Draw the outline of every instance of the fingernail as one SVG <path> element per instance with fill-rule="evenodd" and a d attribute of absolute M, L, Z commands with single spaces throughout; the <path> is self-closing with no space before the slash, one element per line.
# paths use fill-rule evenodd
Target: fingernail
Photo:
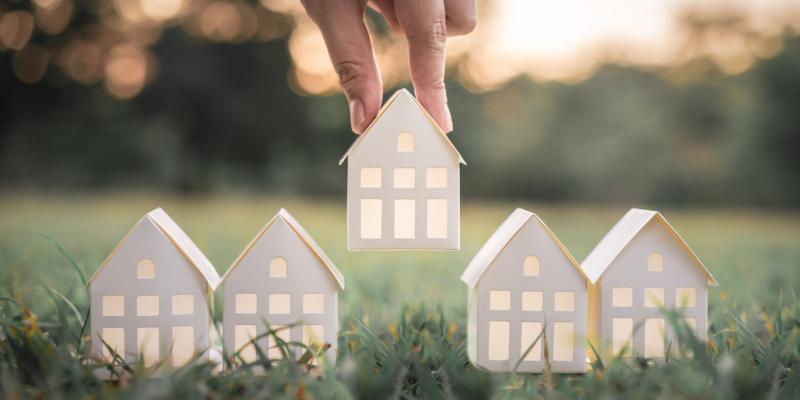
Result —
<path fill-rule="evenodd" d="M 352 99 L 349 103 L 351 123 L 351 128 L 355 133 L 359 134 L 363 132 L 364 126 L 365 112 L 363 103 L 357 99 Z"/>
<path fill-rule="evenodd" d="M 442 128 L 445 132 L 446 133 L 450 133 L 453 129 L 453 123 L 451 113 L 447 104 L 446 103 L 443 105 L 444 125 Z"/>

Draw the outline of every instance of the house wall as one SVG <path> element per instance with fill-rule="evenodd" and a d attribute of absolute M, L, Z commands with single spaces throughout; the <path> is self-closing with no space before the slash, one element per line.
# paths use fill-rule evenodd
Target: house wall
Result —
<path fill-rule="evenodd" d="M 323 325 L 323 340 L 333 346 L 329 356 L 335 356 L 338 334 L 338 287 L 336 281 L 324 265 L 283 219 L 277 218 L 228 275 L 223 283 L 224 291 L 223 297 L 224 303 L 224 344 L 227 356 L 235 354 L 235 325 L 256 325 L 256 335 L 264 335 L 267 331 L 266 321 L 271 327 L 297 325 L 290 328 L 290 341 L 302 342 L 304 325 Z M 236 314 L 236 294 L 242 293 L 257 294 L 257 308 L 254 314 Z M 320 314 L 308 314 L 303 312 L 303 294 L 324 294 L 324 311 Z M 288 314 L 270 314 L 270 294 L 290 294 L 290 308 Z M 285 278 L 270 277 L 270 262 L 278 256 L 286 260 L 287 273 Z M 269 342 L 270 338 L 266 336 L 255 342 L 268 355 Z"/>
<path fill-rule="evenodd" d="M 348 223 L 348 243 L 351 250 L 376 249 L 458 249 L 460 245 L 459 212 L 460 208 L 460 195 L 459 158 L 418 108 L 414 100 L 401 93 L 374 125 L 369 133 L 348 157 L 348 199 L 347 203 Z M 361 199 L 379 199 L 382 203 L 381 239 L 365 239 L 361 237 Z M 395 199 L 412 199 L 415 205 L 414 228 L 414 238 L 395 239 Z M 427 234 L 428 199 L 444 199 L 447 203 L 447 234 L 445 238 L 429 238 Z M 414 188 L 393 188 L 394 168 L 415 168 Z M 447 168 L 447 188 L 426 188 L 427 168 Z M 381 168 L 381 188 L 361 188 L 361 168 Z M 413 152 L 398 152 L 398 135 L 406 131 L 413 135 L 415 144 Z"/>
<path fill-rule="evenodd" d="M 701 269 L 672 235 L 660 222 L 654 219 L 645 226 L 617 257 L 607 269 L 598 284 L 598 300 L 600 344 L 605 354 L 611 354 L 613 350 L 613 319 L 632 318 L 634 334 L 632 338 L 635 354 L 645 355 L 645 319 L 664 319 L 666 339 L 675 345 L 675 331 L 659 308 L 645 306 L 645 288 L 664 288 L 664 306 L 668 308 L 676 308 L 676 288 L 695 288 L 696 301 L 693 307 L 679 307 L 685 318 L 691 318 L 695 320 L 697 336 L 706 338 L 707 326 L 707 288 L 706 277 Z M 613 288 L 632 287 L 632 305 L 628 307 L 613 307 Z M 648 271 L 648 258 L 652 252 L 657 252 L 663 256 L 663 272 Z"/>
<path fill-rule="evenodd" d="M 532 219 L 527 222 L 487 269 L 476 287 L 478 298 L 477 351 L 478 364 L 494 371 L 511 371 L 523 353 L 522 336 L 523 322 L 541 323 L 545 330 L 546 339 L 540 339 L 539 346 L 541 356 L 539 361 L 523 361 L 518 370 L 522 372 L 541 372 L 545 365 L 544 349 L 547 345 L 552 372 L 585 372 L 586 351 L 585 347 L 587 308 L 587 283 L 538 220 Z M 509 321 L 509 337 L 508 360 L 490 360 L 489 329 L 491 321 Z M 555 325 L 564 322 L 573 324 L 573 336 L 571 361 L 554 360 Z M 506 311 L 490 310 L 490 294 L 492 290 L 510 291 L 510 309 Z M 542 292 L 542 311 L 522 311 L 523 291 Z M 574 311 L 555 311 L 555 292 L 574 292 Z M 539 258 L 539 276 L 523 276 L 524 259 L 532 255 Z"/>
<path fill-rule="evenodd" d="M 159 328 L 159 339 L 162 345 L 159 359 L 165 359 L 169 350 L 173 347 L 172 334 L 174 327 L 190 326 L 194 328 L 195 342 L 194 347 L 196 351 L 205 351 L 209 346 L 210 307 L 208 301 L 208 285 L 197 270 L 153 222 L 144 217 L 131 231 L 124 242 L 115 252 L 90 285 L 91 309 L 91 347 L 93 356 L 102 358 L 104 345 L 98 338 L 104 328 L 124 328 L 125 359 L 130 362 L 135 361 L 139 354 L 137 343 L 137 328 Z M 137 296 L 159 295 L 158 316 L 137 316 Z M 194 313 L 190 315 L 172 315 L 172 295 L 194 295 Z M 103 316 L 103 296 L 124 296 L 124 316 Z M 143 259 L 152 259 L 155 266 L 155 279 L 138 279 L 137 274 L 137 264 Z"/>

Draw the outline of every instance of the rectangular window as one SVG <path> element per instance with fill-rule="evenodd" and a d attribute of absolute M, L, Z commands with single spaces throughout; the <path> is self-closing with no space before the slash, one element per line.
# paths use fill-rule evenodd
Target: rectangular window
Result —
<path fill-rule="evenodd" d="M 501 311 L 510 310 L 511 306 L 511 291 L 492 290 L 489 292 L 490 298 L 489 306 L 490 310 L 496 310 Z"/>
<path fill-rule="evenodd" d="M 382 184 L 382 168 L 361 168 L 360 173 L 360 188 L 381 188 Z"/>
<path fill-rule="evenodd" d="M 125 355 L 125 328 L 103 328 L 101 332 L 101 337 L 104 342 L 102 350 L 103 357 L 109 362 L 113 360 L 113 355 L 106 345 L 110 346 L 118 355 L 124 359 Z"/>
<path fill-rule="evenodd" d="M 696 306 L 696 288 L 678 288 L 675 295 L 676 307 L 686 307 L 690 308 Z"/>
<path fill-rule="evenodd" d="M 426 175 L 426 184 L 427 188 L 446 188 L 448 184 L 447 180 L 448 172 L 447 168 L 427 168 Z"/>
<path fill-rule="evenodd" d="M 554 297 L 554 311 L 574 311 L 575 307 L 575 292 L 555 292 Z"/>
<path fill-rule="evenodd" d="M 160 351 L 159 328 L 154 327 L 137 328 L 137 345 L 140 355 L 143 359 L 145 367 L 151 367 L 160 361 Z"/>
<path fill-rule="evenodd" d="M 523 276 L 539 276 L 540 272 L 540 261 L 538 257 L 534 256 L 527 256 L 523 262 Z"/>
<path fill-rule="evenodd" d="M 415 239 L 415 201 L 408 199 L 398 199 L 394 201 L 394 237 L 397 239 Z"/>
<path fill-rule="evenodd" d="M 270 294 L 268 300 L 269 298 L 269 314 L 290 314 L 290 308 L 291 298 L 290 294 Z"/>
<path fill-rule="evenodd" d="M 633 288 L 612 288 L 612 307 L 632 307 L 633 303 Z"/>
<path fill-rule="evenodd" d="M 137 316 L 155 316 L 159 315 L 159 296 L 137 296 Z"/>
<path fill-rule="evenodd" d="M 628 352 L 632 350 L 633 342 L 632 343 L 633 329 L 633 320 L 630 318 L 614 318 L 612 321 L 612 350 L 615 355 L 619 355 L 626 347 Z"/>
<path fill-rule="evenodd" d="M 492 361 L 504 361 L 509 359 L 509 343 L 510 323 L 507 321 L 489 321 L 488 354 L 488 358 Z"/>
<path fill-rule="evenodd" d="M 541 311 L 543 308 L 543 292 L 537 291 L 522 291 L 522 311 Z"/>
<path fill-rule="evenodd" d="M 172 295 L 172 315 L 193 315 L 195 311 L 195 296 L 192 294 L 187 294 L 183 295 Z"/>
<path fill-rule="evenodd" d="M 252 341 L 256 336 L 256 325 L 235 325 L 234 332 L 234 344 L 235 352 L 239 352 L 239 357 L 241 357 L 244 362 L 249 363 L 254 362 L 257 358 L 257 354 L 255 345 Z"/>
<path fill-rule="evenodd" d="M 194 326 L 177 326 L 173 327 L 172 338 L 172 365 L 178 367 L 183 366 L 191 360 L 195 351 L 195 341 Z"/>
<path fill-rule="evenodd" d="M 394 188 L 415 188 L 415 168 L 395 168 L 393 172 L 393 183 Z"/>
<path fill-rule="evenodd" d="M 362 199 L 360 204 L 361 208 L 361 239 L 381 239 L 382 223 L 382 201 L 379 199 Z"/>
<path fill-rule="evenodd" d="M 542 322 L 522 322 L 521 329 L 521 346 L 520 355 L 524 354 L 535 340 L 536 342 L 524 359 L 526 361 L 541 361 L 543 336 L 539 337 L 542 331 Z"/>
<path fill-rule="evenodd" d="M 257 311 L 257 294 L 253 293 L 236 293 L 235 296 L 235 314 L 255 314 Z"/>
<path fill-rule="evenodd" d="M 268 341 L 269 345 L 268 356 L 271 359 L 279 359 L 283 358 L 281 350 L 275 338 L 275 336 L 285 343 L 289 343 L 291 341 L 290 334 L 290 327 L 281 325 L 272 325 L 273 334 L 269 334 Z M 291 352 L 291 349 L 288 349 L 288 352 Z"/>
<path fill-rule="evenodd" d="M 137 264 L 137 279 L 155 279 L 155 265 L 153 260 L 146 258 L 141 260 Z"/>
<path fill-rule="evenodd" d="M 694 335 L 697 335 L 696 326 L 696 319 L 692 318 L 682 318 L 683 321 Z"/>
<path fill-rule="evenodd" d="M 646 288 L 644 294 L 644 307 L 649 308 L 657 308 L 664 305 L 664 288 Z"/>
<path fill-rule="evenodd" d="M 447 238 L 448 232 L 448 218 L 447 211 L 448 213 L 447 199 L 427 199 L 427 234 L 428 238 Z"/>
<path fill-rule="evenodd" d="M 124 296 L 102 296 L 102 316 L 124 316 Z"/>
<path fill-rule="evenodd" d="M 286 278 L 287 276 L 288 265 L 285 259 L 281 257 L 277 257 L 272 259 L 270 263 L 270 278 Z"/>
<path fill-rule="evenodd" d="M 553 361 L 573 361 L 574 332 L 573 323 L 569 322 L 554 322 L 554 342 Z"/>
<path fill-rule="evenodd" d="M 315 345 L 320 346 L 325 343 L 324 334 L 324 329 L 323 325 L 316 324 L 314 325 L 303 325 L 303 343 L 308 346 Z"/>
<path fill-rule="evenodd" d="M 664 319 L 658 318 L 647 318 L 645 321 L 645 357 L 664 357 L 665 322 Z"/>
<path fill-rule="evenodd" d="M 325 304 L 324 299 L 325 299 L 324 294 L 320 293 L 315 294 L 303 294 L 303 314 L 320 314 L 324 313 Z"/>

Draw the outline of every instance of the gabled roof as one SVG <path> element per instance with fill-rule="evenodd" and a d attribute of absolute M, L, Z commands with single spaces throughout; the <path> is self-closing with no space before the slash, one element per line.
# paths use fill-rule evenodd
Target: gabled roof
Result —
<path fill-rule="evenodd" d="M 227 278 L 230 273 L 239 265 L 241 261 L 249 252 L 252 248 L 268 230 L 277 219 L 280 219 L 287 223 L 292 230 L 307 246 L 319 259 L 336 281 L 342 290 L 345 288 L 345 281 L 343 275 L 336 267 L 332 261 L 322 250 L 313 239 L 290 213 L 286 210 L 282 208 L 278 212 L 256 235 L 237 258 L 222 278 L 223 282 Z"/>
<path fill-rule="evenodd" d="M 204 279 L 212 290 L 216 289 L 220 282 L 220 278 L 216 270 L 207 258 L 202 252 L 188 236 L 166 212 L 161 208 L 156 208 L 145 215 L 135 226 L 148 221 L 156 226 L 186 258 L 192 266 L 194 266 Z M 134 226 L 117 245 L 98 268 L 89 280 L 89 284 L 95 279 L 113 257 L 121 246 L 123 246 L 135 228 Z"/>
<path fill-rule="evenodd" d="M 718 284 L 707 268 L 677 232 L 659 212 L 655 211 L 633 208 L 626 213 L 603 238 L 584 260 L 581 267 L 594 285 L 623 250 L 651 220 L 658 220 L 683 248 L 689 256 L 704 273 L 709 284 L 717 286 Z"/>
<path fill-rule="evenodd" d="M 379 111 L 376 117 L 365 130 L 362 134 L 361 133 L 339 161 L 341 166 L 348 157 L 358 146 L 371 131 L 376 122 L 380 120 L 384 113 L 389 110 L 398 98 L 403 97 L 409 99 L 415 103 L 417 107 L 424 115 L 440 135 L 445 142 L 458 158 L 461 164 L 466 164 L 458 151 L 446 134 L 438 125 L 417 99 L 406 89 L 402 88 L 393 94 L 384 104 Z"/>
<path fill-rule="evenodd" d="M 523 226 L 530 221 L 534 220 L 541 225 L 567 258 L 572 265 L 583 278 L 588 281 L 588 278 L 580 267 L 578 263 L 569 251 L 557 237 L 537 215 L 521 208 L 517 208 L 511 214 L 497 229 L 488 240 L 481 248 L 472 260 L 462 275 L 461 280 L 467 284 L 470 288 L 474 288 L 487 269 L 500 253 L 514 238 Z"/>

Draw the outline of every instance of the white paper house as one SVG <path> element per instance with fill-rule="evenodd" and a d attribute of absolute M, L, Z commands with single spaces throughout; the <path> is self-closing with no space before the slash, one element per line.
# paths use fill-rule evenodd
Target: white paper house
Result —
<path fill-rule="evenodd" d="M 186 234 L 160 207 L 144 216 L 125 236 L 89 280 L 91 303 L 91 349 L 93 357 L 110 359 L 113 355 L 103 343 L 104 341 L 129 363 L 142 357 L 145 367 L 164 365 L 180 366 L 191 360 L 195 353 L 207 354 L 212 311 L 211 300 L 220 278 L 213 266 Z"/>
<path fill-rule="evenodd" d="M 464 162 L 453 144 L 413 96 L 406 89 L 400 89 L 385 103 L 374 121 L 355 141 L 339 163 L 348 160 L 347 206 L 348 242 L 350 250 L 387 249 L 458 249 L 460 245 L 460 209 L 459 168 Z"/>
<path fill-rule="evenodd" d="M 329 357 L 334 358 L 338 335 L 338 290 L 345 287 L 344 278 L 329 258 L 288 211 L 281 209 L 257 234 L 234 262 L 222 279 L 224 308 L 223 323 L 225 353 L 230 357 L 238 352 L 242 361 L 251 362 L 257 359 L 256 345 L 271 359 L 283 358 L 280 349 L 276 345 L 274 336 L 267 334 L 268 324 L 284 342 L 302 342 L 308 345 L 330 344 Z M 295 357 L 303 351 L 297 347 Z"/>
<path fill-rule="evenodd" d="M 677 308 L 681 311 L 685 322 L 701 340 L 706 337 L 708 324 L 707 307 L 708 302 L 707 285 L 718 285 L 712 275 L 686 243 L 659 212 L 640 209 L 632 209 L 626 213 L 589 254 L 582 264 L 582 268 L 593 284 L 590 294 L 590 319 L 592 343 L 606 355 L 629 355 L 631 351 L 640 356 L 663 360 L 670 345 L 676 346 L 674 329 L 666 320 L 660 307 Z"/>
<path fill-rule="evenodd" d="M 475 256 L 460 278 L 468 285 L 468 355 L 473 363 L 492 371 L 511 371 L 521 358 L 518 372 L 543 372 L 547 360 L 552 372 L 571 373 L 583 373 L 586 367 L 587 300 L 587 280 L 576 261 L 555 235 L 537 215 L 522 209 L 516 209 L 499 227 Z M 536 341 L 544 329 L 544 335 Z"/>

